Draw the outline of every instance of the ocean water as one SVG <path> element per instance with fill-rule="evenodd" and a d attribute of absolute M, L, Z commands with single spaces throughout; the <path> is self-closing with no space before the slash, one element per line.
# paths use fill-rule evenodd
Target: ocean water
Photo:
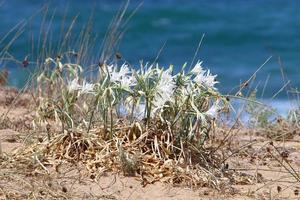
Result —
<path fill-rule="evenodd" d="M 205 0 L 144 0 L 142 5 L 131 19 L 118 50 L 127 61 L 134 64 L 138 64 L 140 60 L 152 62 L 156 58 L 162 47 L 164 48 L 159 55 L 158 61 L 161 65 L 166 66 L 173 64 L 178 71 L 185 62 L 190 63 L 203 33 L 205 35 L 196 59 L 203 60 L 203 66 L 210 69 L 212 73 L 217 74 L 219 82 L 218 87 L 221 92 L 226 93 L 234 92 L 241 82 L 247 80 L 256 70 L 262 64 L 271 56 L 272 57 L 257 74 L 255 81 L 251 84 L 252 88 L 257 88 L 259 97 L 267 101 L 283 87 L 284 83 L 280 69 L 282 68 L 286 75 L 285 79 L 290 81 L 289 87 L 298 88 L 300 83 L 300 1 L 270 0 L 217 0 L 213 1 Z M 106 31 L 110 21 L 121 5 L 122 1 L 112 0 L 84 0 L 72 0 L 68 1 L 60 0 L 51 1 L 31 0 L 0 0 L 0 39 L 22 20 L 28 20 L 23 32 L 14 42 L 9 49 L 9 53 L 19 60 L 34 57 L 32 54 L 31 39 L 37 40 L 41 28 L 40 24 L 43 20 L 43 15 L 38 12 L 46 3 L 49 8 L 46 22 L 54 33 L 50 37 L 54 44 L 58 41 L 60 28 L 63 24 L 70 24 L 73 18 L 78 15 L 74 35 L 78 34 L 82 26 L 87 23 L 93 12 L 93 28 L 90 35 L 99 35 L 95 43 L 100 44 Z M 14 86 L 22 87 L 29 74 L 28 70 L 9 62 L 2 62 L 0 68 L 7 68 L 10 73 L 9 83 Z M 282 108 L 293 95 L 282 90 L 271 103 Z M 129 8 L 130 12 L 142 1 L 132 0 Z M 93 57 L 97 58 L 99 49 L 95 49 Z M 4 48 L 5 43 L 1 42 L 0 48 Z M 266 89 L 262 93 L 264 85 Z"/>

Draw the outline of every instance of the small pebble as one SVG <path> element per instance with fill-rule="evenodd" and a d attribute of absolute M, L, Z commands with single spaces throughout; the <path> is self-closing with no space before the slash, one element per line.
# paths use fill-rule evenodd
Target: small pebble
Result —
<path fill-rule="evenodd" d="M 63 186 L 62 189 L 63 192 L 66 193 L 67 193 L 67 188 Z"/>
<path fill-rule="evenodd" d="M 279 194 L 282 190 L 281 186 L 277 186 L 277 190 Z"/>

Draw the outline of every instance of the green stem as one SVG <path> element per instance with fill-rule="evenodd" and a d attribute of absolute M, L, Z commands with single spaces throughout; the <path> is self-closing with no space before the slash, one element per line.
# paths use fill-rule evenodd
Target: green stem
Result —
<path fill-rule="evenodd" d="M 89 120 L 88 126 L 87 133 L 89 133 L 91 126 L 94 115 L 96 108 L 97 103 L 100 97 L 100 92 L 98 95 L 97 93 L 96 100 L 95 98 L 94 104 L 92 108 L 92 112 Z"/>
<path fill-rule="evenodd" d="M 149 126 L 151 114 L 151 100 L 150 102 L 149 97 L 147 97 L 146 100 L 145 110 L 146 116 L 146 122 L 147 126 Z"/>
<path fill-rule="evenodd" d="M 110 139 L 112 139 L 113 133 L 113 109 L 111 105 L 110 112 L 110 119 L 111 117 L 110 123 L 111 121 L 110 128 Z"/>
<path fill-rule="evenodd" d="M 104 123 L 104 127 L 105 137 L 107 137 L 107 120 L 108 122 L 107 117 L 107 107 L 105 107 L 103 114 L 104 116 L 103 117 Z"/>
<path fill-rule="evenodd" d="M 133 103 L 130 116 L 130 123 L 133 123 L 134 113 L 135 106 L 136 104 L 136 99 L 137 98 L 133 97 Z"/>

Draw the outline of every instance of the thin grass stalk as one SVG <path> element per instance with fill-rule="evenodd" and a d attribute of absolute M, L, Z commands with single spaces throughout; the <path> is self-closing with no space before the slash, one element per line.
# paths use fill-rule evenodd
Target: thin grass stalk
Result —
<path fill-rule="evenodd" d="M 272 154 L 273 157 L 285 168 L 286 168 L 287 171 L 295 177 L 298 182 L 300 182 L 300 178 L 299 173 L 295 171 L 295 170 L 288 161 L 284 158 L 283 159 L 286 164 L 287 162 L 287 164 L 290 168 L 292 171 L 292 172 L 282 163 L 284 162 L 282 162 Z M 280 152 L 274 145 L 274 148 L 278 154 L 282 157 Z"/>

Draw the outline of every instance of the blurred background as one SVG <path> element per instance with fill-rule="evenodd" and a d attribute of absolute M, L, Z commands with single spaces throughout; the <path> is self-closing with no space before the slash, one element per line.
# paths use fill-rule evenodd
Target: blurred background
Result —
<path fill-rule="evenodd" d="M 158 58 L 159 65 L 166 66 L 173 64 L 178 71 L 185 62 L 191 63 L 201 37 L 205 34 L 202 44 L 195 60 L 203 60 L 203 66 L 210 69 L 213 74 L 217 74 L 219 82 L 218 87 L 221 92 L 227 93 L 247 79 L 271 56 L 272 57 L 257 74 L 256 79 L 252 86 L 258 88 L 258 96 L 269 101 L 285 84 L 289 79 L 291 83 L 285 89 L 300 86 L 300 59 L 299 55 L 300 45 L 300 1 L 272 0 L 213 0 L 144 0 L 141 6 L 130 21 L 118 50 L 124 59 L 133 64 L 137 65 L 140 60 L 153 62 L 162 48 Z M 13 43 L 7 52 L 20 62 L 26 58 L 30 61 L 34 56 L 33 45 L 38 39 L 41 34 L 41 25 L 46 33 L 52 30 L 49 39 L 54 47 L 59 42 L 61 26 L 68 27 L 77 16 L 72 34 L 79 34 L 83 26 L 88 23 L 92 15 L 90 35 L 95 37 L 93 50 L 90 56 L 97 60 L 98 52 L 109 23 L 120 7 L 122 1 L 112 0 L 72 0 L 68 1 L 60 0 L 47 1 L 35 0 L 0 0 L 0 39 L 13 29 L 11 34 L 0 43 L 0 48 L 4 48 L 13 37 Z M 6 68 L 9 72 L 9 84 L 21 88 L 29 74 L 28 70 L 21 66 L 8 62 L 2 62 L 0 69 Z M 273 101 L 277 106 L 286 107 L 288 98 L 287 92 L 284 90 L 276 95 L 277 101 Z M 18 31 L 13 28 L 23 20 L 27 21 L 18 37 L 14 38 Z M 132 0 L 127 11 L 132 12 L 142 1 Z M 44 4 L 48 5 L 47 15 L 43 9 Z M 282 71 L 287 75 L 283 81 Z"/>

